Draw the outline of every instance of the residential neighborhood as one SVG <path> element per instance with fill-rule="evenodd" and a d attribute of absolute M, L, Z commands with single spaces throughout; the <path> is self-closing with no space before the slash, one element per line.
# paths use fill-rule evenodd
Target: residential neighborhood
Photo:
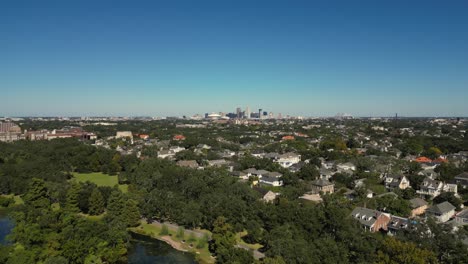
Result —
<path fill-rule="evenodd" d="M 331 199 L 338 199 L 350 209 L 348 217 L 355 220 L 362 231 L 394 237 L 417 230 L 431 222 L 451 230 L 455 236 L 468 225 L 468 177 L 466 129 L 468 122 L 463 119 L 451 119 L 435 122 L 430 119 L 403 119 L 397 121 L 391 118 L 369 119 L 265 119 L 260 122 L 231 122 L 227 119 L 220 120 L 211 118 L 204 120 L 177 119 L 144 121 L 138 120 L 106 120 L 105 125 L 82 119 L 61 121 L 24 119 L 19 121 L 7 121 L 2 123 L 2 140 L 10 142 L 48 140 L 77 139 L 87 145 L 119 153 L 113 159 L 122 160 L 126 157 L 135 157 L 141 162 L 157 159 L 171 164 L 188 174 L 206 173 L 210 175 L 225 175 L 233 182 L 250 188 L 257 200 L 265 204 L 278 206 L 285 201 L 294 201 L 305 206 L 326 204 Z M 119 178 L 123 183 L 127 182 L 128 173 L 120 172 Z M 111 172 L 119 167 L 113 166 L 103 170 Z"/>

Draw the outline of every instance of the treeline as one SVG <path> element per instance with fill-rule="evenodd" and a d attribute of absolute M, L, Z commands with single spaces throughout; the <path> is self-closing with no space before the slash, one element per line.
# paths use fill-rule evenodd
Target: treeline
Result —
<path fill-rule="evenodd" d="M 10 236 L 15 245 L 0 246 L 0 263 L 16 264 L 27 263 L 127 263 L 127 248 L 130 237 L 126 231 L 126 227 L 137 226 L 140 220 L 140 214 L 136 202 L 117 188 L 104 188 L 72 182 L 67 188 L 62 188 L 59 201 L 55 202 L 56 198 L 43 179 L 33 178 L 28 186 L 28 191 L 23 195 L 24 205 L 15 206 L 11 215 L 15 222 L 15 226 Z M 92 220 L 80 215 L 84 210 L 93 215 L 100 214 L 106 211 L 103 220 L 98 219 Z"/>
<path fill-rule="evenodd" d="M 49 141 L 19 141 L 12 143 L 0 143 L 0 194 L 8 194 L 12 193 L 19 194 L 25 193 L 29 180 L 33 177 L 56 183 L 62 183 L 71 177 L 71 172 L 96 172 L 101 171 L 105 173 L 112 174 L 127 170 L 137 165 L 138 159 L 134 156 L 121 156 L 118 152 L 102 148 L 98 148 L 82 143 L 75 139 L 56 139 Z"/>
<path fill-rule="evenodd" d="M 127 175 L 127 179 L 141 198 L 140 204 L 142 213 L 146 218 L 173 222 L 190 228 L 197 227 L 206 228 L 214 232 L 213 240 L 210 248 L 216 255 L 219 263 L 253 263 L 252 256 L 235 248 L 233 236 L 237 232 L 246 230 L 249 234 L 244 238 L 247 242 L 264 244 L 263 249 L 268 257 L 265 263 L 437 263 L 438 261 L 446 263 L 462 263 L 468 260 L 467 248 L 461 242 L 460 238 L 454 233 L 444 234 L 445 239 L 452 239 L 451 243 L 442 245 L 434 241 L 435 246 L 426 241 L 433 239 L 425 236 L 424 241 L 420 240 L 414 231 L 403 234 L 399 241 L 385 235 L 365 233 L 350 215 L 353 204 L 338 195 L 326 196 L 324 202 L 320 204 L 303 203 L 298 199 L 284 197 L 270 204 L 259 201 L 259 195 L 250 188 L 222 171 L 210 170 L 203 171 L 180 168 L 167 161 L 155 159 L 150 159 L 142 162 L 138 168 Z M 421 224 L 421 228 L 438 228 L 437 225 L 428 226 Z M 450 256 L 446 256 L 447 245 L 450 247 Z M 442 236 L 441 231 L 434 229 L 435 234 Z"/>
<path fill-rule="evenodd" d="M 131 156 L 119 157 L 115 152 L 86 145 L 75 140 L 54 140 L 49 142 L 20 142 L 0 145 L 0 184 L 2 193 L 22 193 L 25 206 L 19 206 L 14 218 L 17 224 L 11 238 L 24 248 L 0 247 L 0 263 L 116 263 L 125 262 L 127 237 L 126 227 L 137 225 L 140 217 L 162 221 L 170 221 L 189 228 L 202 227 L 214 232 L 209 246 L 218 263 L 255 263 L 251 253 L 236 247 L 236 232 L 247 231 L 247 235 L 242 239 L 249 243 L 261 243 L 267 258 L 260 263 L 452 263 L 468 263 L 468 249 L 461 241 L 465 236 L 464 230 L 455 233 L 443 226 L 432 223 L 419 223 L 415 228 L 399 234 L 397 239 L 379 233 L 375 234 L 363 231 L 359 225 L 349 214 L 355 205 L 345 199 L 339 194 L 325 195 L 323 203 L 317 204 L 305 202 L 299 199 L 301 185 L 294 186 L 294 182 L 282 188 L 282 195 L 273 203 L 264 203 L 257 192 L 222 169 L 193 170 L 176 166 L 173 162 L 151 158 L 140 162 Z M 115 161 L 120 167 L 120 180 L 129 184 L 129 194 L 124 194 L 115 188 L 98 187 L 91 183 L 79 184 L 66 181 L 72 171 L 92 171 L 99 168 L 92 163 L 97 161 L 101 167 Z M 79 216 L 83 213 L 98 214 L 106 212 L 104 219 L 95 221 Z M 393 206 L 395 211 L 401 210 L 400 205 L 379 201 L 378 206 Z M 240 164 L 245 167 L 256 166 L 255 161 L 246 159 Z"/>

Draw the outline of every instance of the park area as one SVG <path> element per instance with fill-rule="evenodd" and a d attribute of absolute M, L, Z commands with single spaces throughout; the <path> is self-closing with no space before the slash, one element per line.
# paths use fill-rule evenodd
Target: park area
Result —
<path fill-rule="evenodd" d="M 113 176 L 101 173 L 102 172 L 95 172 L 93 173 L 74 173 L 73 175 L 76 180 L 80 182 L 90 182 L 95 184 L 98 186 L 106 186 L 113 187 L 118 184 L 119 189 L 124 193 L 128 192 L 128 185 L 126 184 L 119 184 L 118 181 L 118 176 Z"/>

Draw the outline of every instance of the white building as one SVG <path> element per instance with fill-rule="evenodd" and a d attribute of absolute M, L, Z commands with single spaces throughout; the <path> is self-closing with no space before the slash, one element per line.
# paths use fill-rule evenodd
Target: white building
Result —
<path fill-rule="evenodd" d="M 283 154 L 279 156 L 277 160 L 275 162 L 277 163 L 284 168 L 288 168 L 294 164 L 299 163 L 301 160 L 301 155 L 294 153 L 290 152 L 290 153 Z"/>

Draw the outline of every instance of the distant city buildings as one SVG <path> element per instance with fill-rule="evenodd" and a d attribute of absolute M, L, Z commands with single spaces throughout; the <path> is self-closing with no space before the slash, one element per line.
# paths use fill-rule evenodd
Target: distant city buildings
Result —
<path fill-rule="evenodd" d="M 60 138 L 77 138 L 90 140 L 94 140 L 98 137 L 94 133 L 90 133 L 85 131 L 80 127 L 66 127 L 59 130 L 55 129 L 51 131 L 46 129 L 36 131 L 26 130 L 22 133 L 20 127 L 14 123 L 10 122 L 0 122 L 0 141 L 5 142 L 10 142 L 24 139 L 33 141 L 38 140 L 50 140 Z"/>

